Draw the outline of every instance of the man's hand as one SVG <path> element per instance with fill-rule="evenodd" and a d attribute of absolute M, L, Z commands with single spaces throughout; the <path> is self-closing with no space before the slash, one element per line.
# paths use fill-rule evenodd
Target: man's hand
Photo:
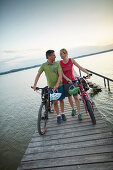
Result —
<path fill-rule="evenodd" d="M 34 91 L 36 90 L 36 86 L 35 85 L 31 87 L 35 90 Z"/>
<path fill-rule="evenodd" d="M 57 83 L 53 88 L 54 91 L 58 89 L 59 85 Z"/>

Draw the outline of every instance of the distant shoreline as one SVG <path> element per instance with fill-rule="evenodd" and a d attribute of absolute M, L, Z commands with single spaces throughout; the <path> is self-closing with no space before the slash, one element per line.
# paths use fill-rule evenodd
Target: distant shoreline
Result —
<path fill-rule="evenodd" d="M 88 56 L 99 54 L 108 52 L 113 51 L 113 49 L 109 49 L 109 50 L 102 51 L 94 53 L 90 53 L 90 54 L 83 55 L 76 57 L 74 57 L 74 59 L 81 58 Z"/>
<path fill-rule="evenodd" d="M 25 70 L 35 68 L 40 66 L 42 64 L 37 64 L 39 65 L 35 65 L 27 67 L 22 68 L 14 69 L 8 71 L 2 72 L 0 74 L 1 75 L 12 73 Z M 113 49 L 108 49 L 110 50 L 99 51 L 101 52 L 92 53 L 88 54 L 75 57 L 73 58 L 76 59 L 81 58 L 93 55 L 104 53 L 108 52 L 113 51 Z"/>

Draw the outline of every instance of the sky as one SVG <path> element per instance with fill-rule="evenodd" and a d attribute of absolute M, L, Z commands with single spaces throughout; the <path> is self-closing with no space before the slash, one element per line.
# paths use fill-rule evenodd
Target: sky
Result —
<path fill-rule="evenodd" d="M 30 65 L 34 61 L 37 65 L 42 61 L 45 56 L 45 52 L 49 49 L 53 49 L 57 52 L 62 48 L 68 48 L 66 49 L 88 46 L 101 46 L 111 44 L 113 44 L 113 0 L 0 0 L 0 20 L 1 24 L 0 29 L 0 70 L 10 69 L 20 65 L 18 64 Z"/>

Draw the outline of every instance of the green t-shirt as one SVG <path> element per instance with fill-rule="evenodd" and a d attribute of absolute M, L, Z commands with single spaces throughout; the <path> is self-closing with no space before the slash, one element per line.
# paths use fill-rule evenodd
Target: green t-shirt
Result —
<path fill-rule="evenodd" d="M 58 72 L 58 71 L 62 71 L 61 67 L 59 63 L 55 62 L 53 64 L 49 64 L 48 61 L 44 63 L 43 63 L 38 71 L 40 74 L 44 71 L 47 79 L 48 88 L 49 87 L 53 88 L 56 84 L 58 80 L 59 75 Z M 59 86 L 63 84 L 61 82 Z"/>

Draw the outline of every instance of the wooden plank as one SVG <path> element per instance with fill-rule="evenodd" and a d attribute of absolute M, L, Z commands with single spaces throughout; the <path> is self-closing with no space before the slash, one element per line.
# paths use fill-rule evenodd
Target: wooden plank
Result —
<path fill-rule="evenodd" d="M 97 163 L 87 164 L 82 165 L 70 166 L 57 167 L 51 168 L 43 168 L 43 170 L 46 170 L 44 169 L 49 170 L 113 170 L 113 162 L 105 162 L 101 163 Z"/>
<path fill-rule="evenodd" d="M 97 124 L 101 124 L 102 123 L 107 125 L 105 121 L 101 119 L 96 121 L 96 125 L 93 125 L 90 119 L 86 120 L 86 119 L 83 121 L 84 120 L 80 121 L 74 121 L 76 120 L 63 122 L 59 125 L 55 122 L 57 121 L 53 122 L 49 123 L 51 124 L 47 123 L 47 129 L 51 128 L 50 129 L 57 127 L 55 128 L 61 128 L 61 127 L 65 128 L 68 127 L 68 124 L 71 128 L 72 126 L 79 127 L 83 127 L 87 126 L 92 127 L 90 126 L 96 127 Z"/>
<path fill-rule="evenodd" d="M 23 160 L 22 158 L 22 162 L 28 161 L 39 160 L 49 159 L 53 158 L 51 159 L 55 158 L 54 159 L 63 157 L 65 160 L 65 157 L 70 156 L 79 156 L 83 155 L 85 156 L 89 154 L 92 155 L 90 154 L 108 153 L 113 152 L 113 145 L 109 144 L 111 145 L 101 145 L 99 146 L 97 145 L 95 149 L 95 146 L 87 147 L 85 147 L 80 149 L 80 148 L 71 149 L 63 150 L 55 152 L 45 152 L 33 154 L 24 155 Z M 105 146 L 105 148 L 103 147 Z"/>
<path fill-rule="evenodd" d="M 113 153 L 103 153 L 105 154 L 101 153 L 103 154 L 95 154 L 89 155 L 83 156 L 85 155 L 77 156 L 65 157 L 65 159 L 63 158 L 51 159 L 47 159 L 43 161 L 43 160 L 30 161 L 26 162 L 21 162 L 21 166 L 19 166 L 23 169 L 31 169 L 35 168 L 39 169 L 48 167 L 48 168 L 61 166 L 72 165 L 79 165 L 93 163 L 111 162 L 113 161 Z"/>
<path fill-rule="evenodd" d="M 66 111 L 67 115 L 71 115 L 72 109 L 73 108 L 65 108 L 64 111 L 65 113 Z M 84 107 L 85 106 L 82 106 L 81 109 L 81 114 L 83 111 L 83 114 L 88 114 L 88 111 L 87 113 Z M 56 111 L 49 113 L 50 119 L 52 115 L 56 115 L 54 114 L 55 112 Z M 97 114 L 97 108 L 94 108 L 94 114 Z M 77 109 L 76 112 L 77 114 Z M 67 111 L 68 111 L 68 112 L 67 113 Z"/>
<path fill-rule="evenodd" d="M 83 121 L 79 121 L 78 118 L 74 118 L 70 120 L 69 118 L 68 120 L 64 122 L 62 120 L 62 123 L 60 125 L 58 125 L 56 120 L 58 119 L 56 119 L 50 122 L 47 122 L 47 128 L 50 127 L 54 127 L 52 126 L 56 127 L 54 126 L 58 127 L 59 126 L 59 127 L 63 125 L 63 126 L 67 126 L 67 124 L 74 124 L 72 123 L 77 124 L 80 126 L 85 125 L 87 125 L 87 123 L 91 125 L 92 125 L 92 122 L 90 118 L 89 117 L 86 119 L 81 120 Z M 105 121 L 100 118 L 101 119 L 97 119 L 97 123 L 103 121 L 103 122 L 105 125 Z M 93 124 L 93 126 L 94 126 L 94 125 Z"/>
<path fill-rule="evenodd" d="M 52 140 L 63 139 L 70 138 L 70 139 L 75 137 L 79 137 L 83 136 L 92 135 L 103 134 L 101 133 L 109 132 L 109 129 L 107 129 L 104 127 L 101 129 L 90 129 L 86 128 L 88 129 L 82 131 L 82 129 L 81 131 L 82 127 L 79 131 L 79 128 L 77 132 L 77 129 L 66 129 L 65 131 L 65 129 L 61 131 L 62 130 L 57 131 L 56 129 L 56 132 L 54 131 L 50 131 L 49 134 L 42 139 L 43 138 L 38 139 L 40 138 L 37 138 L 37 135 L 34 139 L 33 137 L 30 143 L 37 142 L 39 142 L 46 141 L 44 142 Z M 56 133 L 60 133 L 57 135 Z M 61 133 L 58 132 L 63 132 Z"/>
<path fill-rule="evenodd" d="M 70 141 L 70 143 L 66 143 L 61 145 L 61 144 L 57 145 L 53 145 L 45 146 L 45 145 L 38 147 L 34 147 L 36 146 L 29 148 L 31 147 L 28 147 L 25 153 L 25 154 L 29 154 L 33 153 L 36 154 L 34 153 L 47 152 L 56 152 L 56 151 L 69 149 L 80 148 L 80 149 L 84 147 L 96 146 L 95 147 L 97 146 L 95 145 L 102 145 L 113 144 L 113 139 L 112 137 L 110 138 L 102 138 L 98 139 L 98 138 L 91 140 L 93 139 L 85 141 L 73 142 Z"/>
<path fill-rule="evenodd" d="M 78 115 L 76 113 L 76 115 L 72 117 L 71 114 L 71 112 L 69 116 L 67 116 L 66 112 L 65 114 L 68 122 L 69 121 L 74 121 L 72 120 L 77 121 L 78 121 Z M 83 120 L 81 121 L 84 121 L 84 119 L 90 120 L 89 119 L 91 120 L 89 115 L 83 114 L 82 113 L 82 118 Z M 48 122 L 49 123 L 50 123 L 54 121 L 56 122 L 57 116 L 56 114 L 55 117 L 54 117 L 50 119 L 49 117 Z M 94 117 L 99 120 L 100 119 L 102 119 L 100 115 Z"/>
<path fill-rule="evenodd" d="M 74 170 L 78 169 L 85 170 L 111 170 L 113 166 L 113 135 L 109 130 L 104 120 L 98 111 L 94 103 L 94 111 L 97 122 L 96 126 L 92 125 L 92 123 L 89 114 L 86 114 L 83 103 L 81 101 L 81 110 L 83 114 L 83 120 L 78 122 L 76 114 L 74 118 L 71 115 L 71 106 L 70 108 L 67 98 L 65 101 L 65 112 L 67 117 L 67 121 L 60 124 L 62 125 L 57 125 L 56 120 L 56 113 L 54 112 L 49 114 L 49 118 L 47 124 L 47 132 L 44 136 L 40 136 L 36 130 L 35 134 L 34 134 L 30 143 L 24 155 L 18 170 L 27 169 L 25 170 L 32 169 L 46 169 L 57 170 L 55 169 L 62 170 Z"/>
<path fill-rule="evenodd" d="M 50 136 L 49 133 L 49 131 L 53 131 L 51 130 L 56 131 L 58 128 L 58 130 L 62 129 L 60 130 L 66 129 L 64 130 L 72 129 L 72 133 L 74 131 L 81 131 L 95 129 L 93 130 L 98 129 L 100 128 L 98 127 L 102 128 L 106 127 L 106 129 L 108 129 L 107 125 L 102 121 L 98 121 L 100 122 L 95 126 L 88 122 L 84 124 L 83 122 L 82 127 L 80 123 L 79 124 L 75 123 L 77 124 L 67 124 L 67 127 L 64 123 L 62 126 L 57 126 L 59 125 L 51 127 L 48 128 L 47 126 L 47 133 L 45 135 L 41 136 L 38 134 L 37 129 L 32 138 L 37 137 L 37 139 L 41 140 L 42 139 L 47 138 L 45 137 Z M 57 133 L 56 137 L 58 135 Z"/>
<path fill-rule="evenodd" d="M 53 129 L 49 129 L 49 131 L 47 128 L 47 133 L 43 136 L 40 137 L 40 136 L 37 131 L 32 138 L 31 142 L 46 140 L 56 139 L 58 138 L 67 137 L 65 136 L 69 133 L 68 132 L 70 133 L 70 136 L 73 131 L 76 135 L 78 134 L 82 135 L 81 136 L 85 134 L 83 133 L 87 133 L 86 132 L 91 134 L 92 133 L 98 133 L 96 132 L 100 133 L 102 129 L 103 132 L 105 130 L 106 131 L 108 130 L 109 132 L 109 129 L 105 127 L 107 126 L 103 124 L 100 124 L 100 127 L 98 126 L 93 127 L 95 126 L 88 127 L 90 126 L 80 127 L 76 128 L 76 127 L 65 128 L 65 133 L 59 133 L 59 135 L 56 135 L 57 128 L 56 130 L 56 127 L 53 131 Z M 50 135 L 51 132 L 54 132 L 53 135 Z M 64 128 L 60 129 L 63 130 L 63 129 Z M 59 128 L 58 130 L 60 130 Z"/>
<path fill-rule="evenodd" d="M 60 138 L 56 140 L 52 140 L 54 139 L 47 141 L 43 140 L 42 142 L 34 142 L 33 144 L 33 142 L 29 144 L 29 148 L 32 147 L 36 147 L 47 146 L 58 145 L 70 143 L 76 143 L 84 141 L 84 142 L 87 141 L 91 140 L 100 139 L 111 137 L 112 137 L 112 133 L 107 131 L 107 132 L 97 134 L 93 135 L 95 134 L 92 134 L 81 136 L 80 135 L 78 136 L 75 135 L 75 137 L 73 132 L 73 135 L 65 138 Z"/>

